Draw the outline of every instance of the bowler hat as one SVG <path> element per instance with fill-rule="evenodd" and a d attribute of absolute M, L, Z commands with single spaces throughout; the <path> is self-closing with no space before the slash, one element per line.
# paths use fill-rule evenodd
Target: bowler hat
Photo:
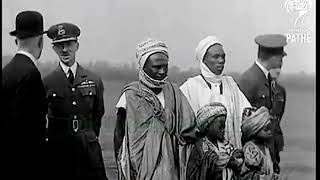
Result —
<path fill-rule="evenodd" d="M 43 18 L 41 14 L 39 12 L 35 11 L 22 11 L 24 12 L 20 12 L 16 17 L 16 29 L 8 34 L 15 36 L 21 39 L 22 39 L 39 35 L 43 34 L 47 32 L 43 30 Z"/>

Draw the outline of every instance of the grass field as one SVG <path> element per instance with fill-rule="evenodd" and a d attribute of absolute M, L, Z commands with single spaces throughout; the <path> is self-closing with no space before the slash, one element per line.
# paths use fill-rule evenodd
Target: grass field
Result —
<path fill-rule="evenodd" d="M 315 144 L 315 89 L 308 89 L 304 90 L 291 88 L 286 88 L 287 92 L 287 99 L 286 108 L 281 125 L 284 133 L 285 147 L 284 152 L 281 152 L 281 167 L 284 178 L 290 180 L 315 180 L 315 153 L 316 149 Z M 113 149 L 113 134 L 115 119 L 115 109 L 114 107 L 121 93 L 121 91 L 126 82 L 108 81 L 104 81 L 105 92 L 104 96 L 106 113 L 103 118 L 101 133 L 99 138 L 103 151 L 107 174 L 109 179 L 116 179 L 116 168 Z"/>

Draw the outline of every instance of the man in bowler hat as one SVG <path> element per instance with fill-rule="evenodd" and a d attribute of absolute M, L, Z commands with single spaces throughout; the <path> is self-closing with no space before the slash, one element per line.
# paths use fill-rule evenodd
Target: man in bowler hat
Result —
<path fill-rule="evenodd" d="M 49 155 L 51 159 L 50 162 L 53 166 L 49 169 L 53 171 L 48 175 L 54 179 L 103 180 L 107 179 L 100 145 L 98 141 L 100 130 L 102 117 L 105 113 L 103 95 L 104 88 L 101 78 L 92 72 L 80 66 L 76 59 L 76 53 L 79 47 L 78 37 L 80 33 L 79 27 L 70 23 L 60 23 L 50 27 L 47 35 L 52 41 L 52 46 L 60 60 L 56 69 L 45 77 L 43 81 L 44 83 L 48 105 L 48 143 L 50 150 Z"/>
<path fill-rule="evenodd" d="M 3 141 L 1 141 L 5 157 L 1 159 L 4 164 L 3 172 L 9 176 L 8 179 L 15 179 L 20 175 L 34 179 L 42 172 L 39 168 L 44 165 L 36 160 L 44 158 L 40 155 L 44 150 L 46 121 L 45 117 L 47 110 L 44 87 L 41 79 L 41 75 L 37 68 L 37 62 L 41 55 L 43 47 L 43 34 L 47 32 L 43 28 L 43 17 L 39 12 L 33 11 L 24 11 L 17 14 L 15 23 L 16 29 L 9 34 L 16 37 L 15 41 L 18 48 L 16 53 L 9 63 L 2 69 L 2 104 L 3 102 L 2 124 Z M 37 166 L 30 166 L 29 162 L 34 162 Z M 29 145 L 25 147 L 22 145 L 25 141 Z"/>
<path fill-rule="evenodd" d="M 275 34 L 266 34 L 255 37 L 255 41 L 258 46 L 258 58 L 252 66 L 241 75 L 238 82 L 239 87 L 248 99 L 252 106 L 259 108 L 264 105 L 266 107 L 270 110 L 273 136 L 268 144 L 273 162 L 273 169 L 277 177 L 280 173 L 280 166 L 279 168 L 280 158 L 279 153 L 283 148 L 283 137 L 280 125 L 280 121 L 284 112 L 286 97 L 285 89 L 276 81 L 280 73 L 281 68 L 283 64 L 283 59 L 287 54 L 284 50 L 284 46 L 288 45 L 285 35 Z"/>

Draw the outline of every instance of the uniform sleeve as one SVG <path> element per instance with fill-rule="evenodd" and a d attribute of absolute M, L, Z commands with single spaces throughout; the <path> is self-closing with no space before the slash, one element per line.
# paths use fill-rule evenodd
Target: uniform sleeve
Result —
<path fill-rule="evenodd" d="M 104 90 L 103 82 L 102 82 L 101 78 L 98 78 L 97 86 L 96 91 L 96 98 L 94 104 L 93 119 L 94 117 L 94 130 L 96 134 L 96 136 L 99 136 L 100 131 L 101 123 L 102 118 L 105 112 L 104 104 L 104 100 L 103 96 Z"/>
<path fill-rule="evenodd" d="M 285 88 L 282 87 L 283 92 L 284 102 L 282 103 L 284 103 L 281 111 L 280 120 L 281 120 L 285 110 L 286 100 L 286 92 Z"/>
<path fill-rule="evenodd" d="M 238 81 L 237 83 L 239 88 L 242 92 L 249 102 L 252 102 L 254 97 L 255 91 L 255 87 L 254 83 L 244 76 L 242 76 Z"/>

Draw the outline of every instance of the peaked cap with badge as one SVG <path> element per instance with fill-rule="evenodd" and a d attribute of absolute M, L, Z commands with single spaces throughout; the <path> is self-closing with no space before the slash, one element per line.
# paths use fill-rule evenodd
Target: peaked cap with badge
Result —
<path fill-rule="evenodd" d="M 56 43 L 68 41 L 74 40 L 77 41 L 80 34 L 80 30 L 79 27 L 71 23 L 60 23 L 50 27 L 47 34 L 50 39 L 52 39 L 52 44 Z"/>

